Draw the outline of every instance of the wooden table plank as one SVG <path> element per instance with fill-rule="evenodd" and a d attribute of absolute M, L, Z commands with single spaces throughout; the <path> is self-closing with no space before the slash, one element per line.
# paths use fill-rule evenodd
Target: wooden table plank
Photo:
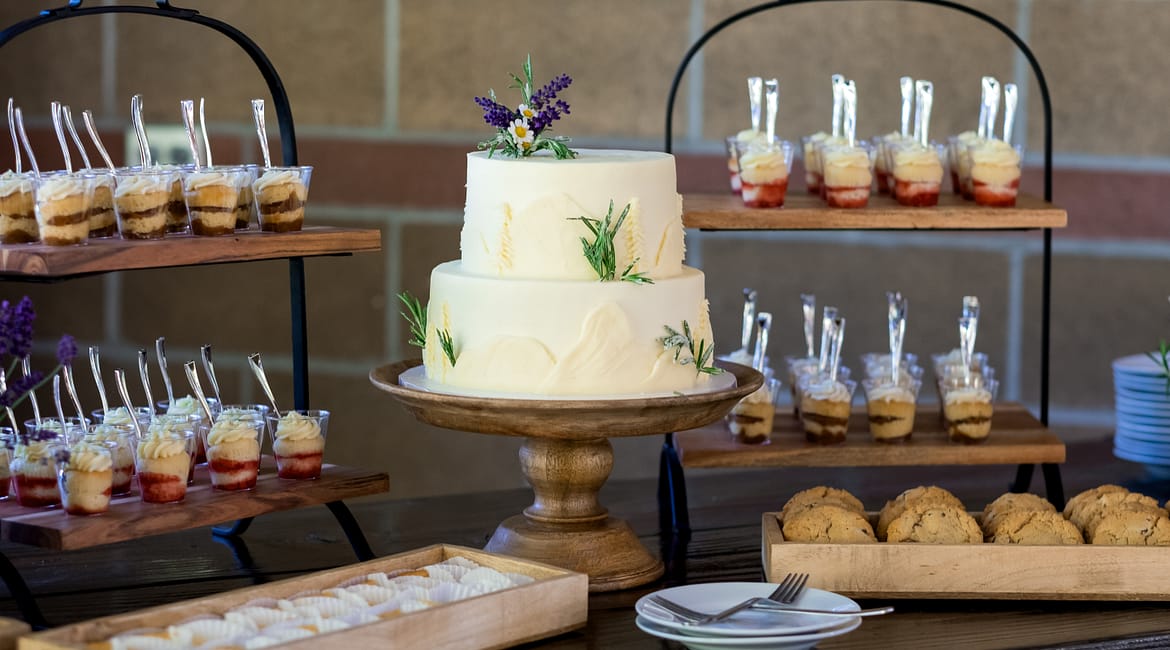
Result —
<path fill-rule="evenodd" d="M 134 241 L 115 238 L 90 240 L 85 245 L 60 247 L 37 244 L 0 245 L 0 276 L 53 279 L 122 270 L 156 268 L 355 253 L 381 250 L 380 230 L 311 226 L 297 232 L 282 233 L 243 231 L 221 237 L 199 237 L 191 235 L 176 235 L 149 241 Z"/>
<path fill-rule="evenodd" d="M 60 509 L 23 508 L 10 499 L 0 504 L 0 539 L 57 550 L 73 550 L 199 527 L 206 527 L 263 514 L 387 492 L 390 481 L 385 473 L 332 465 L 323 465 L 321 478 L 309 482 L 278 479 L 274 464 L 266 457 L 255 489 L 249 491 L 231 492 L 212 489 L 206 466 L 197 466 L 195 485 L 189 486 L 186 498 L 177 504 L 151 504 L 142 502 L 136 488 L 132 495 L 115 498 L 106 514 L 84 517 L 70 516 Z"/>
<path fill-rule="evenodd" d="M 938 207 L 914 208 L 902 206 L 888 196 L 872 196 L 866 209 L 840 209 L 827 207 L 820 198 L 804 193 L 789 193 L 782 209 L 753 209 L 744 207 L 741 197 L 730 193 L 724 194 L 700 194 L 684 195 L 683 218 L 686 227 L 713 230 L 919 230 L 924 229 L 1001 230 L 1067 227 L 1067 211 L 1036 197 L 1021 194 L 1015 208 L 992 208 L 979 206 L 948 193 L 941 195 Z"/>
<path fill-rule="evenodd" d="M 915 430 L 910 441 L 899 444 L 875 443 L 870 435 L 864 407 L 856 407 L 852 415 L 846 442 L 838 445 L 819 445 L 806 442 L 801 424 L 788 410 L 777 411 L 770 444 L 748 445 L 735 442 L 723 422 L 676 434 L 675 442 L 685 467 L 774 467 L 778 466 L 843 467 L 1061 463 L 1065 462 L 1065 446 L 1060 438 L 1041 425 L 1022 405 L 1011 403 L 996 404 L 990 436 L 986 442 L 975 445 L 953 444 L 943 432 L 937 407 L 920 407 L 915 420 Z"/>

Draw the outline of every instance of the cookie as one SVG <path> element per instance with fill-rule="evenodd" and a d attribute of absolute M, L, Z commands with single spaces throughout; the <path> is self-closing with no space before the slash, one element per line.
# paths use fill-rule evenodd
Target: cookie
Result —
<path fill-rule="evenodd" d="M 1100 486 L 1088 489 L 1076 495 L 1067 501 L 1063 513 L 1066 518 L 1073 520 L 1075 515 L 1079 520 L 1079 511 L 1082 507 L 1102 494 L 1113 492 L 1129 492 L 1129 490 L 1121 486 L 1113 484 L 1106 484 Z"/>
<path fill-rule="evenodd" d="M 1080 531 L 1071 521 L 1067 520 L 1053 509 L 1048 511 L 1022 510 L 1007 512 L 998 517 L 997 527 L 989 534 L 989 541 L 1001 544 L 1041 545 L 1055 545 L 1082 544 L 1084 540 Z"/>
<path fill-rule="evenodd" d="M 1114 491 L 1101 494 L 1083 505 L 1069 519 L 1084 531 L 1087 537 L 1091 535 L 1091 530 L 1095 527 L 1102 516 L 1112 508 L 1123 504 L 1134 503 L 1155 508 L 1159 508 L 1156 499 L 1137 493 L 1129 492 L 1118 492 Z"/>
<path fill-rule="evenodd" d="M 1056 512 L 1055 506 L 1045 499 L 1037 495 L 1028 493 L 1005 493 L 986 506 L 980 519 L 984 534 L 988 537 L 993 535 L 998 521 L 1005 515 L 1011 512 L 1026 511 Z"/>
<path fill-rule="evenodd" d="M 968 513 L 955 506 L 937 503 L 920 503 L 912 506 L 888 525 L 886 542 L 891 543 L 962 544 L 983 542 L 983 535 L 976 520 Z"/>
<path fill-rule="evenodd" d="M 872 528 L 864 515 L 841 506 L 825 504 L 798 511 L 783 521 L 782 533 L 787 541 L 817 543 L 871 543 L 876 541 Z"/>
<path fill-rule="evenodd" d="M 926 502 L 939 503 L 953 506 L 962 511 L 966 510 L 961 501 L 950 492 L 937 486 L 920 486 L 904 491 L 892 500 L 887 502 L 880 512 L 876 531 L 879 539 L 885 539 L 888 527 L 892 521 L 900 516 L 910 504 L 917 502 Z"/>
<path fill-rule="evenodd" d="M 842 489 L 824 486 L 817 486 L 797 493 L 784 504 L 780 518 L 784 519 L 800 510 L 804 510 L 822 503 L 837 505 L 861 514 L 865 513 L 863 503 L 847 491 Z"/>
<path fill-rule="evenodd" d="M 1117 508 L 1103 516 L 1095 527 L 1093 535 L 1088 538 L 1091 544 L 1121 545 L 1170 546 L 1170 517 L 1151 509 L 1147 510 Z"/>
<path fill-rule="evenodd" d="M 1120 511 L 1149 512 L 1155 515 L 1167 516 L 1167 511 L 1156 505 L 1150 505 L 1149 501 L 1142 499 L 1130 499 L 1102 509 L 1094 511 L 1088 516 L 1083 532 L 1086 539 L 1091 538 L 1100 522 L 1108 515 Z"/>

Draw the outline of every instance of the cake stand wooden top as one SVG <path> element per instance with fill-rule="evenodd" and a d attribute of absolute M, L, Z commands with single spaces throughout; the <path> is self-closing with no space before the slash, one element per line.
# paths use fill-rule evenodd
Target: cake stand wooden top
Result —
<path fill-rule="evenodd" d="M 412 359 L 377 367 L 370 372 L 371 383 L 397 398 L 418 420 L 443 428 L 490 434 L 573 440 L 662 434 L 704 426 L 721 418 L 742 398 L 762 386 L 763 375 L 743 365 L 719 362 L 719 366 L 734 375 L 737 384 L 729 388 L 689 395 L 588 400 L 540 399 L 509 399 L 461 396 L 420 390 L 399 385 L 399 375 L 421 364 L 421 359 Z"/>

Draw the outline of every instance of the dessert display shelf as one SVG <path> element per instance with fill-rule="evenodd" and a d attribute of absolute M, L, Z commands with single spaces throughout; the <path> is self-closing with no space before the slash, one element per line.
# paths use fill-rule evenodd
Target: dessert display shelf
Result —
<path fill-rule="evenodd" d="M 664 571 L 663 563 L 649 553 L 626 522 L 610 516 L 598 500 L 598 493 L 613 468 L 613 450 L 608 438 L 652 435 L 704 426 L 724 416 L 738 400 L 760 388 L 763 375 L 742 365 L 720 364 L 736 378 L 736 386 L 696 394 L 649 398 L 578 400 L 536 399 L 504 399 L 460 396 L 420 390 L 400 385 L 399 376 L 422 363 L 417 358 L 376 368 L 370 372 L 371 382 L 401 402 L 420 421 L 443 428 L 487 434 L 525 437 L 519 454 L 521 467 L 536 496 L 533 505 L 501 523 L 486 546 L 486 550 L 559 566 L 589 575 L 590 591 L 610 591 L 638 586 L 656 580 Z"/>
<path fill-rule="evenodd" d="M 207 466 L 196 466 L 194 485 L 189 486 L 184 501 L 173 504 L 143 503 L 136 488 L 130 495 L 112 498 L 108 512 L 89 517 L 69 516 L 60 508 L 47 509 L 22 507 L 13 500 L 0 502 L 0 539 L 55 550 L 73 550 L 199 527 L 207 527 L 269 513 L 314 505 L 325 505 L 346 499 L 385 493 L 389 488 L 389 479 L 385 473 L 333 465 L 323 465 L 320 479 L 299 481 L 279 479 L 272 459 L 266 456 L 261 465 L 256 487 L 249 491 L 231 492 L 216 490 L 211 486 Z"/>
<path fill-rule="evenodd" d="M 1034 196 L 1020 195 L 1015 208 L 994 208 L 978 206 L 952 194 L 941 195 L 936 207 L 907 207 L 900 205 L 887 195 L 873 195 L 865 209 L 843 209 L 827 207 L 819 197 L 805 193 L 793 192 L 787 198 L 783 208 L 747 208 L 740 197 L 732 194 L 700 194 L 684 195 L 683 218 L 686 227 L 708 230 L 1006 230 L 1067 227 L 1067 211 Z"/>
<path fill-rule="evenodd" d="M 1153 546 L 977 544 L 943 545 L 911 543 L 806 543 L 785 541 L 776 511 L 763 514 L 762 525 L 764 568 L 768 581 L 778 581 L 795 565 L 810 574 L 809 586 L 831 590 L 854 598 L 1091 600 L 1170 601 L 1170 548 Z M 876 522 L 876 514 L 870 513 L 871 520 Z"/>
<path fill-rule="evenodd" d="M 172 235 L 159 240 L 135 241 L 115 238 L 90 240 L 84 245 L 63 247 L 34 244 L 0 245 L 0 278 L 58 279 L 116 271 L 347 254 L 380 250 L 380 230 L 308 226 L 301 231 L 281 233 L 254 231 L 240 231 L 224 237 L 201 237 L 190 235 Z"/>
<path fill-rule="evenodd" d="M 735 441 L 724 423 L 719 422 L 703 428 L 675 433 L 675 445 L 684 467 L 704 468 L 801 466 L 808 467 L 837 467 L 1064 463 L 1066 449 L 1061 439 L 1042 425 L 1019 403 L 997 403 L 992 420 L 991 433 L 984 443 L 970 445 L 951 442 L 944 431 L 936 407 L 920 407 L 915 418 L 915 429 L 909 441 L 892 444 L 875 442 L 869 432 L 865 407 L 858 407 L 853 410 L 845 443 L 833 445 L 823 445 L 807 442 L 801 423 L 787 410 L 776 414 L 769 444 L 746 444 Z"/>

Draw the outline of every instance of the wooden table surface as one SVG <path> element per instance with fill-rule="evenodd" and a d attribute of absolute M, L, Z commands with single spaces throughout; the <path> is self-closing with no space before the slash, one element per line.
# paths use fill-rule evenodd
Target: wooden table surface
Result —
<path fill-rule="evenodd" d="M 874 507 L 902 489 L 925 482 L 946 486 L 968 503 L 985 503 L 1007 489 L 1015 467 L 843 469 L 690 470 L 688 478 L 693 536 L 685 546 L 667 547 L 659 536 L 654 480 L 612 481 L 602 490 L 602 500 L 614 514 L 627 518 L 650 549 L 662 552 L 668 563 L 667 576 L 657 584 L 633 590 L 591 596 L 589 625 L 583 630 L 529 646 L 543 649 L 682 648 L 645 635 L 634 626 L 632 605 L 640 596 L 663 586 L 697 582 L 762 580 L 759 513 L 776 509 L 795 491 L 821 482 L 846 487 Z M 244 537 L 252 563 L 247 567 L 206 530 L 194 530 L 69 552 L 51 552 L 7 542 L 0 545 L 27 579 L 51 623 L 61 624 L 209 594 L 355 562 L 341 530 L 324 507 L 313 508 L 258 518 Z M 856 632 L 821 644 L 824 649 L 863 648 L 1170 648 L 1170 605 L 1157 603 L 950 601 L 891 601 L 899 609 L 895 615 L 867 620 Z M 350 503 L 376 553 L 389 554 L 440 542 L 482 547 L 499 522 L 531 503 L 530 490 L 506 491 L 411 500 L 378 497 Z M 1109 442 L 1070 444 L 1064 475 L 1068 494 L 1105 482 L 1121 482 L 1167 499 L 1170 483 L 1143 481 L 1141 467 L 1112 459 Z M 0 616 L 18 616 L 12 599 L 0 598 Z M 518 467 L 501 467 L 499 471 L 518 472 Z M 437 466 L 434 471 L 459 471 Z M 1033 488 L 1041 489 L 1038 475 Z"/>

